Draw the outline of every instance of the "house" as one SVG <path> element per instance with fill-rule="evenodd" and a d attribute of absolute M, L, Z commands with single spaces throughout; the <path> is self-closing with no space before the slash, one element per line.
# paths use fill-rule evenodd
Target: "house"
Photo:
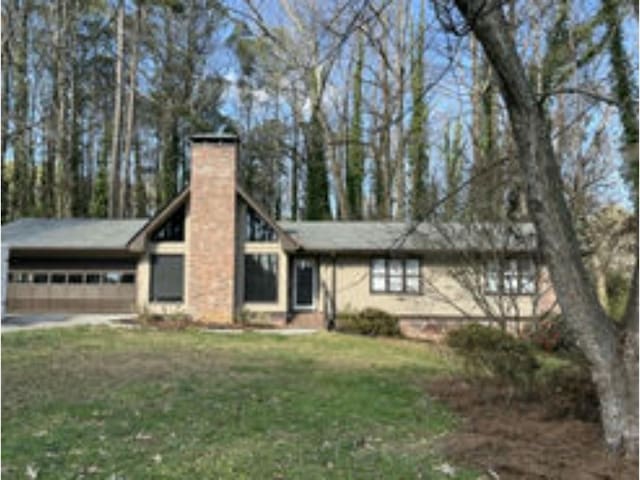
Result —
<path fill-rule="evenodd" d="M 235 136 L 203 134 L 192 136 L 191 184 L 151 219 L 113 220 L 83 219 L 22 219 L 2 227 L 2 242 L 10 247 L 7 298 L 8 312 L 186 312 L 202 322 L 230 323 L 242 316 L 280 325 L 326 326 L 337 312 L 375 307 L 399 316 L 404 331 L 416 335 L 466 320 L 486 320 L 491 307 L 513 322 L 536 319 L 555 303 L 545 270 L 538 257 L 536 232 L 531 224 L 506 225 L 420 224 L 411 226 L 401 222 L 275 222 L 236 181 L 239 142 Z"/>

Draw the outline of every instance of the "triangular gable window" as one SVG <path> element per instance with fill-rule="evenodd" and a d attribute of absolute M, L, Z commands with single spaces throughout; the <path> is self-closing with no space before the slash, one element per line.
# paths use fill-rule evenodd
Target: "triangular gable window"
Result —
<path fill-rule="evenodd" d="M 172 242 L 183 242 L 185 237 L 185 224 L 186 206 L 183 205 L 175 211 L 161 226 L 152 233 L 151 238 L 152 242 L 163 242 L 167 241 Z"/>
<path fill-rule="evenodd" d="M 246 228 L 245 235 L 246 241 L 253 242 L 272 242 L 277 241 L 277 234 L 273 227 L 251 207 L 247 205 L 245 222 Z"/>

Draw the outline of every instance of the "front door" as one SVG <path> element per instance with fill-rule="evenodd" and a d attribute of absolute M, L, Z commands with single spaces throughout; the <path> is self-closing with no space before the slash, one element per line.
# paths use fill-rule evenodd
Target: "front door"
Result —
<path fill-rule="evenodd" d="M 316 273 L 316 265 L 314 259 L 304 258 L 294 258 L 294 308 L 297 310 L 311 310 L 315 307 Z"/>

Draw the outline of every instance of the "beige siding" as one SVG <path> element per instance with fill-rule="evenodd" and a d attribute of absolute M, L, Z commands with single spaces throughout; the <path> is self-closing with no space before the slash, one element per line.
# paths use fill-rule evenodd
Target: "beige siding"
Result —
<path fill-rule="evenodd" d="M 370 257 L 340 257 L 336 258 L 335 276 L 336 286 L 336 311 L 359 310 L 369 307 L 382 309 L 396 315 L 408 317 L 462 317 L 466 316 L 481 317 L 485 316 L 483 309 L 479 308 L 471 293 L 454 278 L 451 270 L 456 266 L 450 262 L 438 261 L 428 257 L 421 257 L 422 294 L 406 294 L 374 293 L 370 292 Z M 486 297 L 498 312 L 498 302 L 515 305 L 507 315 L 526 317 L 537 315 L 537 295 L 522 295 L 515 298 L 515 303 L 499 297 Z M 320 274 L 320 284 L 332 285 L 333 266 L 331 258 L 326 258 L 321 261 Z M 325 304 L 321 297 L 320 308 Z"/>

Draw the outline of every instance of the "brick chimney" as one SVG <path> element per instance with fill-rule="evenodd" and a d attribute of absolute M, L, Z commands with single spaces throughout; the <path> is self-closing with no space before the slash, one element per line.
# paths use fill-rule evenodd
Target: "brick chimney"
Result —
<path fill-rule="evenodd" d="M 212 323 L 230 323 L 234 320 L 235 310 L 236 206 L 236 189 L 238 146 L 239 142 L 237 136 L 214 134 L 199 134 L 191 136 L 190 214 L 187 251 L 188 275 L 187 304 L 190 312 L 196 320 Z"/>

